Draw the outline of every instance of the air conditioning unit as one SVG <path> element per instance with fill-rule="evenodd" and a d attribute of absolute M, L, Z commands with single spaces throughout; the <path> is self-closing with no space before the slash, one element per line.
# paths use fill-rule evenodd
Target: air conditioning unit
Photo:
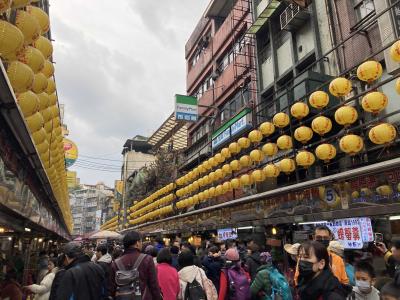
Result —
<path fill-rule="evenodd" d="M 309 13 L 306 9 L 302 9 L 299 5 L 292 3 L 290 4 L 289 4 L 285 10 L 281 13 L 280 18 L 281 29 L 290 30 L 294 30 L 299 28 L 310 18 L 310 14 Z"/>
<path fill-rule="evenodd" d="M 382 43 L 382 46 L 386 45 L 391 42 L 397 41 L 398 33 L 397 35 L 392 19 L 390 10 L 378 17 L 378 26 Z M 384 51 L 384 55 L 385 63 L 388 74 L 397 74 L 400 70 L 400 64 L 393 61 L 390 57 L 390 48 Z M 374 0 L 376 14 L 380 14 L 384 10 L 388 8 L 388 4 L 386 1 L 378 0 Z M 397 5 L 391 10 L 395 10 L 399 7 Z"/>

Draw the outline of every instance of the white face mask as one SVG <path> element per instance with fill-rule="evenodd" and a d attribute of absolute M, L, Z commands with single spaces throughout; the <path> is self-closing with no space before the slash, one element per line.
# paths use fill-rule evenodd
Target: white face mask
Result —
<path fill-rule="evenodd" d="M 360 281 L 356 280 L 356 286 L 359 288 L 360 292 L 365 293 L 369 293 L 371 290 L 371 283 L 368 281 Z"/>

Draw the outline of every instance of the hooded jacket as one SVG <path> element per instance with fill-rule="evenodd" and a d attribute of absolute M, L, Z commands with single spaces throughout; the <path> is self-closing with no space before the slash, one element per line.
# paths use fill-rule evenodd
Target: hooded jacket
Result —
<path fill-rule="evenodd" d="M 318 276 L 307 282 L 299 277 L 300 282 L 298 288 L 300 299 L 309 300 L 313 299 L 318 300 L 345 300 L 351 292 L 351 287 L 342 285 L 336 277 L 332 273 L 329 269 L 325 269 Z"/>
<path fill-rule="evenodd" d="M 248 257 L 245 264 L 247 270 L 251 278 L 253 281 L 257 273 L 257 269 L 261 266 L 260 256 L 260 252 L 255 252 L 248 256 Z"/>
<path fill-rule="evenodd" d="M 206 275 L 212 282 L 218 291 L 219 290 L 220 278 L 221 269 L 222 269 L 224 263 L 221 257 L 216 257 L 208 256 L 203 259 L 202 263 L 205 269 Z"/>
<path fill-rule="evenodd" d="M 348 300 L 379 300 L 380 298 L 380 294 L 378 290 L 374 287 L 372 286 L 371 292 L 367 294 L 362 293 L 357 286 L 355 287 L 353 287 L 353 291 L 349 297 L 348 296 Z"/>
<path fill-rule="evenodd" d="M 104 296 L 105 284 L 105 277 L 103 269 L 98 265 L 90 261 L 90 257 L 83 255 L 77 258 L 66 267 L 63 275 L 60 281 L 59 286 L 56 292 L 56 300 L 68 300 L 72 299 L 77 300 L 99 300 Z"/>
<path fill-rule="evenodd" d="M 180 300 L 184 299 L 185 292 L 187 284 L 193 282 L 196 278 L 196 280 L 205 290 L 204 282 L 202 281 L 207 279 L 204 270 L 194 265 L 191 266 L 188 266 L 183 268 L 178 272 L 179 276 L 180 288 L 180 292 L 178 296 L 178 299 Z"/>
<path fill-rule="evenodd" d="M 53 268 L 53 270 L 49 273 L 45 275 L 45 276 L 40 283 L 41 284 L 35 284 L 28 286 L 29 290 L 33 292 L 35 295 L 34 300 L 48 300 L 50 296 L 50 293 L 53 281 L 58 270 L 58 268 Z"/>

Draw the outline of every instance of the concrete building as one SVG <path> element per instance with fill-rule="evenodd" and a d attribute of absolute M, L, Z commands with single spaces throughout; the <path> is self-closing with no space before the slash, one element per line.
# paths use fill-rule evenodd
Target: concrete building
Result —
<path fill-rule="evenodd" d="M 106 210 L 109 205 L 110 199 L 113 198 L 113 189 L 106 186 L 102 183 L 99 183 L 95 185 L 88 185 L 84 184 L 80 185 L 80 189 L 74 191 L 70 194 L 71 198 L 71 205 L 74 224 L 73 236 L 82 235 L 87 234 L 99 229 L 105 218 L 102 211 Z"/>

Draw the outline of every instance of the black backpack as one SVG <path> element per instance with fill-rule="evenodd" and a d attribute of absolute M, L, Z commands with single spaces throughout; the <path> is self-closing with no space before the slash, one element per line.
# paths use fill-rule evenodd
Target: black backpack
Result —
<path fill-rule="evenodd" d="M 136 260 L 134 264 L 132 269 L 128 270 L 125 267 L 120 258 L 114 261 L 118 270 L 116 271 L 115 278 L 115 282 L 117 286 L 115 297 L 115 300 L 142 300 L 142 294 L 140 288 L 140 284 L 139 273 L 138 269 L 141 263 L 146 256 L 145 254 L 140 254 Z"/>
<path fill-rule="evenodd" d="M 184 300 L 207 300 L 207 297 L 205 291 L 196 279 L 194 279 L 193 282 L 187 283 L 184 296 Z"/>

